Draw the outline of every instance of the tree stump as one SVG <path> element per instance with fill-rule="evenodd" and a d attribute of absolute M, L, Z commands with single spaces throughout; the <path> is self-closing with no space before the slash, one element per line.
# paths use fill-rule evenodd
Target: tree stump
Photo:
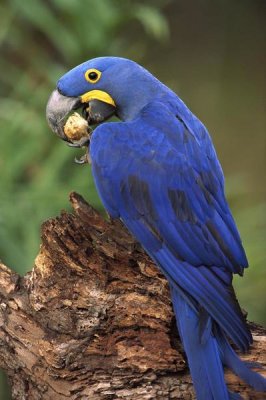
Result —
<path fill-rule="evenodd" d="M 42 225 L 42 243 L 33 270 L 23 278 L 0 263 L 0 367 L 6 371 L 12 390 L 12 398 L 18 400 L 106 400 L 195 399 L 185 356 L 180 344 L 170 300 L 167 282 L 157 268 L 119 221 L 107 221 L 77 194 L 71 193 L 70 198 L 75 214 L 63 212 L 60 217 L 49 220 Z M 247 360 L 260 362 L 266 365 L 266 330 L 252 324 L 254 342 L 251 351 L 242 357 Z M 225 373 L 231 390 L 242 393 L 245 399 L 264 399 L 263 395 L 254 392 L 230 372 Z"/>

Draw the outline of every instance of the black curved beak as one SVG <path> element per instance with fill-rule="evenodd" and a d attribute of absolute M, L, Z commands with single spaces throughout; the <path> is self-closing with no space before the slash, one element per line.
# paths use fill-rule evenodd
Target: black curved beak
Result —
<path fill-rule="evenodd" d="M 48 101 L 46 109 L 46 116 L 49 126 L 54 133 L 62 139 L 69 142 L 70 141 L 67 137 L 64 132 L 64 127 L 66 120 L 68 116 L 72 111 L 76 110 L 81 107 L 83 108 L 83 115 L 87 119 L 89 124 L 97 124 L 103 122 L 114 114 L 116 110 L 116 107 L 110 104 L 104 102 L 97 99 L 90 99 L 87 103 L 83 103 L 80 97 L 69 97 L 62 95 L 56 88 L 52 93 Z"/>

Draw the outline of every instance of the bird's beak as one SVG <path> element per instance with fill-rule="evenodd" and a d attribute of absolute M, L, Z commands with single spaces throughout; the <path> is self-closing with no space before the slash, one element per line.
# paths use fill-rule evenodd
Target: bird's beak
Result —
<path fill-rule="evenodd" d="M 65 120 L 68 114 L 73 110 L 80 106 L 80 99 L 75 97 L 67 97 L 60 94 L 58 90 L 54 90 L 51 95 L 48 101 L 46 109 L 46 116 L 49 126 L 52 130 L 55 133 L 64 140 L 69 141 L 64 132 L 64 128 Z"/>
<path fill-rule="evenodd" d="M 114 102 L 110 95 L 103 91 L 95 90 L 86 93 L 79 97 L 68 97 L 61 94 L 58 90 L 54 90 L 49 98 L 46 109 L 46 117 L 49 125 L 53 132 L 57 134 L 62 140 L 69 141 L 64 132 L 64 127 L 67 117 L 73 111 L 82 108 L 82 114 L 88 121 L 89 125 L 103 122 L 114 114 L 116 110 L 116 107 Z"/>

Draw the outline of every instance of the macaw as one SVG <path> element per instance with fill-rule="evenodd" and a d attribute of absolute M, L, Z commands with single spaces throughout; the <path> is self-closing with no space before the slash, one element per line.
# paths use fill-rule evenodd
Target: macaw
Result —
<path fill-rule="evenodd" d="M 120 218 L 128 229 L 140 243 L 168 280 L 178 329 L 187 358 L 196 394 L 197 400 L 218 400 L 241 399 L 239 394 L 229 392 L 225 382 L 223 367 L 228 367 L 244 381 L 259 391 L 266 391 L 266 380 L 238 357 L 232 348 L 229 339 L 242 351 L 247 351 L 252 341 L 252 336 L 241 311 L 232 284 L 233 273 L 241 275 L 248 264 L 238 231 L 224 194 L 224 176 L 211 139 L 207 129 L 176 94 L 135 61 L 117 57 L 100 57 L 88 61 L 72 69 L 60 78 L 47 106 L 47 119 L 52 130 L 63 139 L 68 141 L 63 129 L 64 118 L 73 110 L 83 107 L 83 114 L 92 122 L 99 123 L 90 138 L 89 149 L 94 180 L 103 205 L 112 218 Z M 104 122 L 114 114 L 119 118 L 119 122 Z"/>

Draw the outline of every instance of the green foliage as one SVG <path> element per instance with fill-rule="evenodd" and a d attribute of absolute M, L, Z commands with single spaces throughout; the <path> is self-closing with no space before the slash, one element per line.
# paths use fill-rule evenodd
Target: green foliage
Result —
<path fill-rule="evenodd" d="M 248 316 L 249 320 L 266 325 L 265 304 L 265 275 L 266 255 L 264 250 L 265 246 L 266 230 L 266 222 L 265 218 L 266 212 L 266 203 L 262 202 L 254 202 L 253 198 L 255 194 L 249 193 L 244 177 L 240 175 L 235 175 L 226 180 L 227 193 L 227 197 L 231 206 L 232 211 L 241 235 L 242 240 L 250 265 L 245 271 L 243 278 L 235 274 L 233 282 L 241 307 L 248 312 Z"/>
<path fill-rule="evenodd" d="M 91 180 L 89 168 L 74 165 L 73 161 L 75 152 L 65 146 L 50 132 L 45 120 L 45 106 L 49 95 L 59 77 L 70 68 L 89 58 L 105 54 L 125 55 L 137 58 L 138 48 L 142 55 L 144 42 L 128 37 L 127 33 L 129 24 L 140 25 L 149 35 L 157 39 L 165 38 L 167 31 L 166 21 L 158 9 L 144 2 L 132 1 L 105 0 L 93 1 L 55 0 L 48 2 L 41 0 L 27 0 L 27 5 L 19 0 L 9 0 L 8 5 L 0 4 L 0 43 L 2 50 L 0 84 L 2 94 L 0 98 L 0 154 L 1 177 L 0 208 L 0 252 L 2 260 L 15 268 L 22 274 L 31 267 L 39 245 L 39 231 L 41 222 L 50 217 L 59 213 L 62 208 L 68 208 L 67 195 L 72 189 L 84 194 L 93 205 L 101 207 Z M 128 50 L 132 43 L 131 55 Z M 163 2 L 155 2 L 156 7 Z"/>

